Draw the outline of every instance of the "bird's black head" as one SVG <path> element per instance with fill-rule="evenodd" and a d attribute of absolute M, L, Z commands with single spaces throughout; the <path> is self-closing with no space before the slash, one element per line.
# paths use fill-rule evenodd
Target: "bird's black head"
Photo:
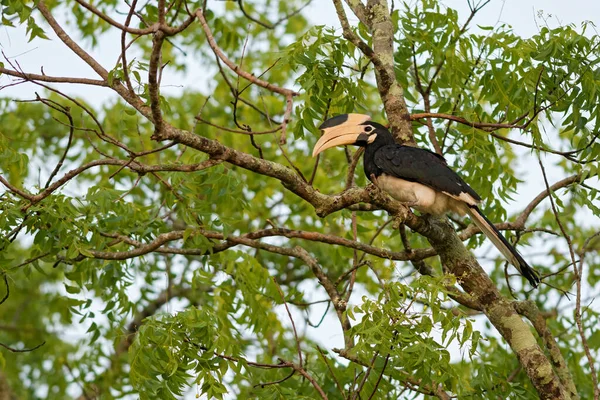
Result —
<path fill-rule="evenodd" d="M 359 114 L 342 114 L 329 119 L 322 124 L 319 128 L 323 131 L 323 135 L 316 144 L 313 150 L 313 157 L 326 149 L 340 145 L 353 145 L 365 147 L 373 142 L 380 136 L 391 136 L 388 130 L 382 125 L 378 123 L 370 121 L 371 117 L 367 115 Z"/>

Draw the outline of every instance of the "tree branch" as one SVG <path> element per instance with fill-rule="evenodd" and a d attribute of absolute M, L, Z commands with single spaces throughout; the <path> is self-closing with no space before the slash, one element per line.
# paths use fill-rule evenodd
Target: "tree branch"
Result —
<path fill-rule="evenodd" d="M 152 118 L 155 128 L 155 135 L 159 135 L 162 130 L 163 119 L 160 102 L 159 71 L 162 59 L 162 47 L 165 37 L 162 32 L 156 32 L 153 37 L 152 43 L 153 43 L 150 58 L 148 74 L 148 89 L 150 100 L 150 106 L 152 113 Z"/>
<path fill-rule="evenodd" d="M 549 354 L 551 360 L 558 377 L 572 400 L 578 400 L 579 396 L 576 389 L 574 381 L 567 364 L 560 350 L 552 333 L 548 327 L 544 318 L 537 306 L 532 300 L 513 303 L 516 310 L 530 321 L 536 330 L 539 336 L 543 341 Z"/>
<path fill-rule="evenodd" d="M 54 18 L 46 6 L 44 1 L 40 0 L 37 6 L 37 8 L 42 14 L 50 26 L 60 39 L 76 54 L 92 68 L 99 75 L 106 81 L 108 77 L 108 71 L 103 67 L 75 42 L 71 38 L 60 26 Z"/>
<path fill-rule="evenodd" d="M 199 20 L 204 31 L 210 46 L 220 60 L 224 63 L 233 71 L 241 77 L 251 82 L 272 92 L 287 96 L 295 96 L 299 94 L 292 90 L 280 87 L 260 79 L 245 71 L 228 59 L 219 47 L 214 38 L 201 10 L 196 10 L 195 15 Z"/>
<path fill-rule="evenodd" d="M 96 86 L 108 87 L 108 83 L 104 80 L 99 80 L 86 78 L 64 77 L 59 77 L 29 73 L 26 73 L 8 69 L 0 66 L 0 74 L 5 74 L 11 76 L 21 78 L 28 81 L 37 81 L 53 83 L 63 83 L 80 84 Z"/>
<path fill-rule="evenodd" d="M 54 18 L 45 4 L 43 0 L 40 0 L 37 7 L 52 29 L 57 35 L 61 41 L 96 72 L 104 81 L 108 82 L 108 71 L 76 43 L 62 28 Z M 143 101 L 119 82 L 115 80 L 111 87 L 114 90 L 126 101 L 149 119 L 151 115 L 149 107 L 145 106 Z"/>
<path fill-rule="evenodd" d="M 370 27 L 370 22 L 367 14 L 367 10 L 365 6 L 361 0 L 345 0 L 346 4 L 349 6 L 352 11 L 356 16 L 365 26 Z"/>
<path fill-rule="evenodd" d="M 410 116 L 404 97 L 404 90 L 397 81 L 394 68 L 394 52 L 393 45 L 394 29 L 387 0 L 367 0 L 367 12 L 369 16 L 373 45 L 373 49 L 377 58 L 381 61 L 381 65 L 374 64 L 379 92 L 382 99 L 391 130 L 397 142 L 415 145 Z"/>
<path fill-rule="evenodd" d="M 123 31 L 131 34 L 140 35 L 146 35 L 150 34 L 154 32 L 158 29 L 158 24 L 152 26 L 144 29 L 139 29 L 130 27 L 122 24 L 116 21 L 109 16 L 105 14 L 100 11 L 95 7 L 85 1 L 81 0 L 74 0 L 83 7 L 90 11 L 101 19 L 113 26 Z"/>
<path fill-rule="evenodd" d="M 245 9 L 243 5 L 243 0 L 237 0 L 238 5 L 243 15 L 250 20 L 262 26 L 267 29 L 273 29 L 282 22 L 300 13 L 306 7 L 311 4 L 312 0 L 308 0 L 304 5 L 282 17 L 276 21 L 272 23 L 266 23 L 257 18 L 250 15 Z"/>
<path fill-rule="evenodd" d="M 371 47 L 370 47 L 362 40 L 355 34 L 350 25 L 345 12 L 343 5 L 340 0 L 333 0 L 337 15 L 343 30 L 343 34 L 345 38 L 355 45 L 363 54 L 369 58 L 374 65 L 378 67 L 383 69 L 384 67 L 379 58 L 376 54 Z"/>

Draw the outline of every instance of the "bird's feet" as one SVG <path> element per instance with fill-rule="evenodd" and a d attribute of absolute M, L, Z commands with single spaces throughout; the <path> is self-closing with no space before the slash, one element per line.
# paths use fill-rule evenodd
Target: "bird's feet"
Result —
<path fill-rule="evenodd" d="M 404 223 L 404 219 L 402 216 L 398 215 L 394 215 L 392 221 L 392 227 L 394 230 L 398 230 Z"/>

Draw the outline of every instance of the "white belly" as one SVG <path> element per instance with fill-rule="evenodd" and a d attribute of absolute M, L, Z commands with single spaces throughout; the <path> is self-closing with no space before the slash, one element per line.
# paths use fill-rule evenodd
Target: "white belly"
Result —
<path fill-rule="evenodd" d="M 397 200 L 410 206 L 421 212 L 436 215 L 442 215 L 449 212 L 455 212 L 462 216 L 466 214 L 466 204 L 462 201 L 453 198 L 442 192 L 438 192 L 427 186 L 416 182 L 412 182 L 393 177 L 386 175 L 381 175 L 376 180 L 376 185 Z"/>

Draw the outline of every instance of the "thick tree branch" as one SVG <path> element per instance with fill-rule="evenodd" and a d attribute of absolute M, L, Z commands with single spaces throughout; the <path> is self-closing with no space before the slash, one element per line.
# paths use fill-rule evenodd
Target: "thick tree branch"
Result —
<path fill-rule="evenodd" d="M 547 325 L 544 317 L 534 302 L 530 301 L 518 302 L 515 303 L 515 308 L 519 313 L 527 318 L 532 324 L 536 330 L 539 336 L 543 341 L 549 354 L 550 359 L 558 377 L 572 400 L 578 400 L 579 396 L 576 389 L 574 381 L 567 364 L 557 344 L 555 339 Z"/>
<path fill-rule="evenodd" d="M 45 4 L 46 3 L 42 0 L 38 3 L 37 7 L 53 30 L 62 41 L 77 55 L 84 61 L 97 73 L 106 81 L 108 77 L 108 71 L 103 67 L 75 42 L 60 26 L 54 18 Z"/>
<path fill-rule="evenodd" d="M 367 11 L 370 21 L 369 25 L 371 30 L 374 52 L 381 62 L 381 66 L 375 65 L 377 84 L 384 106 L 391 130 L 397 142 L 411 145 L 415 144 L 410 117 L 404 97 L 404 90 L 397 81 L 394 68 L 394 52 L 393 45 L 394 29 L 387 0 L 367 0 Z"/>

